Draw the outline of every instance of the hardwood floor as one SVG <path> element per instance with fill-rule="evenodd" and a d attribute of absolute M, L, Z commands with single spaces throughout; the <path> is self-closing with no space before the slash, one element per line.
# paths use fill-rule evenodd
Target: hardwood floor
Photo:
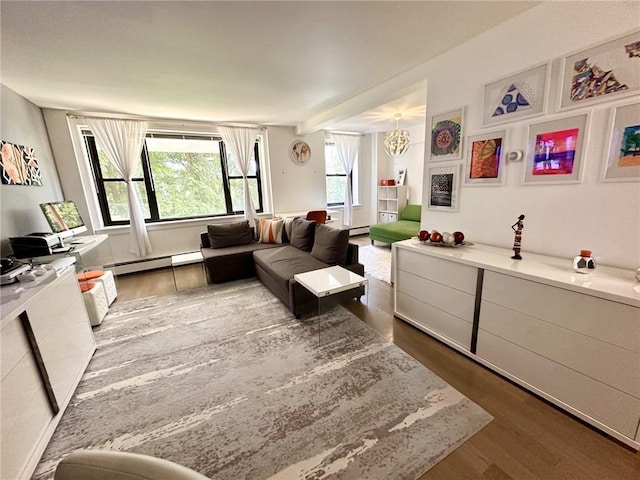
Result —
<path fill-rule="evenodd" d="M 604 480 L 640 480 L 640 453 L 635 452 L 489 370 L 393 316 L 393 290 L 389 284 L 370 278 L 366 297 L 360 302 L 354 300 L 345 306 L 353 313 L 494 416 L 492 422 L 422 476 L 419 480 L 504 479 L 563 480 L 567 479 Z M 144 273 L 132 274 L 118 277 L 118 302 L 146 296 L 167 294 L 175 291 L 174 278 L 171 268 Z M 205 284 L 201 265 L 189 265 L 176 268 L 176 282 L 180 290 Z M 351 239 L 361 245 L 369 244 L 368 236 L 358 236 Z"/>

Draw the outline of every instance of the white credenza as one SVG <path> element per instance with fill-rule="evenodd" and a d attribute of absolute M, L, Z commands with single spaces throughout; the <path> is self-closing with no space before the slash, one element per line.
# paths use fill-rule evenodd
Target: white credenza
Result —
<path fill-rule="evenodd" d="M 636 449 L 640 449 L 640 284 L 634 280 L 632 271 L 601 267 L 586 275 L 573 272 L 570 260 L 524 253 L 522 261 L 512 260 L 510 250 L 478 245 L 450 248 L 425 245 L 413 239 L 393 244 L 395 279 L 394 290 L 395 314 L 402 319 Z"/>
<path fill-rule="evenodd" d="M 401 212 L 407 204 L 407 187 L 403 185 L 394 185 L 392 186 L 378 186 L 377 215 L 378 223 L 384 223 L 393 222 L 399 220 Z"/>
<path fill-rule="evenodd" d="M 74 269 L 71 265 L 58 274 L 52 271 L 38 282 L 0 286 L 0 297 L 2 309 L 0 337 L 1 351 L 0 421 L 2 426 L 0 436 L 1 445 L 0 478 L 13 479 L 29 479 L 73 394 L 96 348 L 96 344 L 76 278 Z"/>

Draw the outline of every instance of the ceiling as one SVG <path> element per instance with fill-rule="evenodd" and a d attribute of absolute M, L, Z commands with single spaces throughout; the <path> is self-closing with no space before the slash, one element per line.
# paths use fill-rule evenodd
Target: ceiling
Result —
<path fill-rule="evenodd" d="M 393 113 L 403 113 L 399 126 L 406 127 L 425 122 L 426 80 L 416 81 L 410 74 L 411 70 L 447 50 L 539 3 L 520 1 L 338 1 L 255 1 L 119 1 L 41 2 L 4 0 L 0 1 L 2 83 L 40 107 L 172 119 L 296 126 L 299 134 L 324 129 L 359 131 L 383 131 L 394 125 Z"/>

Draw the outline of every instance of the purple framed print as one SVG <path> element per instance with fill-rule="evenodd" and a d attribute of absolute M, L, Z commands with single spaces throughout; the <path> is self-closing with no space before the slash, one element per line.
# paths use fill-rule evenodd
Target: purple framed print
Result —
<path fill-rule="evenodd" d="M 632 104 L 616 106 L 611 109 L 609 129 L 609 143 L 602 174 L 602 181 L 611 182 L 640 181 L 640 103 L 632 103 Z"/>
<path fill-rule="evenodd" d="M 544 114 L 546 109 L 546 99 L 549 80 L 549 64 L 545 63 L 487 84 L 484 88 L 483 126 L 489 126 L 536 116 Z"/>
<path fill-rule="evenodd" d="M 0 172 L 2 180 L 2 184 L 10 185 L 43 186 L 41 172 L 33 149 L 29 147 L 20 145 L 16 145 L 5 141 L 1 141 L 0 166 Z"/>
<path fill-rule="evenodd" d="M 580 115 L 548 121 L 530 125 L 527 143 L 524 177 L 523 184 L 580 183 L 582 178 L 582 158 L 586 139 L 589 120 L 589 115 L 585 113 Z"/>
<path fill-rule="evenodd" d="M 565 109 L 578 107 L 615 98 L 637 94 L 640 90 L 640 29 L 623 36 L 600 44 L 569 55 L 564 58 L 562 69 L 562 77 L 559 109 Z"/>

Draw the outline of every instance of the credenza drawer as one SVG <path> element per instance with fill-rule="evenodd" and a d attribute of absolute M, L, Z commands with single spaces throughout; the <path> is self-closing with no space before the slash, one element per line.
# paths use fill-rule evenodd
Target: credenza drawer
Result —
<path fill-rule="evenodd" d="M 638 308 L 568 290 L 485 270 L 482 295 L 483 300 L 541 319 L 559 326 L 612 344 L 640 354 L 640 312 Z"/>
<path fill-rule="evenodd" d="M 640 356 L 636 353 L 586 335 L 575 332 L 546 321 L 484 301 L 481 304 L 480 329 L 525 349 L 631 395 L 640 398 Z"/>
<path fill-rule="evenodd" d="M 404 271 L 398 271 L 397 276 L 395 280 L 398 291 L 417 299 L 422 302 L 444 311 L 452 315 L 472 323 L 474 314 L 475 296 L 445 285 L 415 275 Z"/>
<path fill-rule="evenodd" d="M 439 259 L 428 255 L 419 254 L 403 249 L 397 249 L 397 269 L 403 271 L 428 279 L 434 282 L 460 290 L 475 296 L 477 279 L 477 269 L 466 265 L 460 264 L 446 260 Z"/>
<path fill-rule="evenodd" d="M 640 415 L 640 399 L 627 394 L 594 379 L 492 334 L 481 328 L 478 333 L 477 355 L 505 372 L 522 381 L 528 388 L 533 387 L 541 393 L 558 400 L 564 408 L 576 411 L 618 432 L 628 438 L 634 439 Z"/>
<path fill-rule="evenodd" d="M 429 332 L 437 333 L 460 346 L 469 352 L 470 349 L 472 330 L 472 323 L 450 314 L 443 310 L 436 308 L 413 297 L 400 292 L 398 292 L 396 298 L 396 312 L 423 327 Z"/>

